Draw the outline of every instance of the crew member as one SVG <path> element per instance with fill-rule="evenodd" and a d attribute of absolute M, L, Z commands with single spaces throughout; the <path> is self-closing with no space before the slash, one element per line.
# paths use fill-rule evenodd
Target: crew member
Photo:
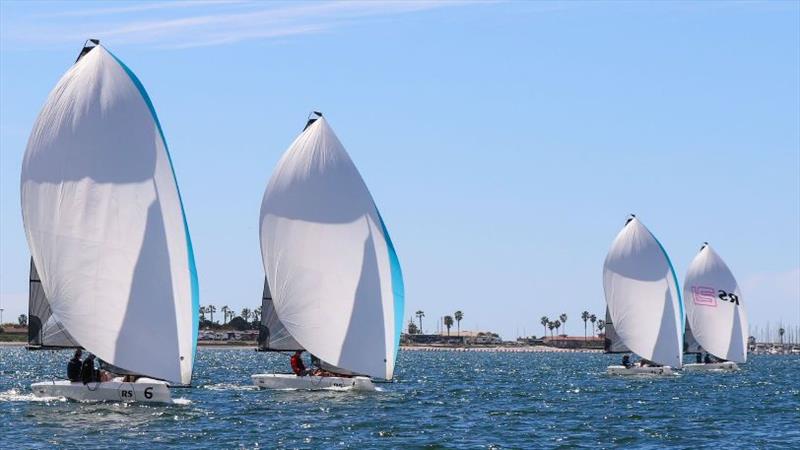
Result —
<path fill-rule="evenodd" d="M 304 376 L 308 374 L 308 371 L 305 366 L 302 359 L 302 355 L 303 351 L 299 350 L 298 349 L 290 359 L 291 368 L 295 375 L 300 376 Z"/>
<path fill-rule="evenodd" d="M 73 357 L 69 360 L 67 368 L 67 378 L 71 381 L 81 381 L 81 372 L 82 362 L 81 360 L 82 352 L 80 349 L 76 349 Z"/>
<path fill-rule="evenodd" d="M 82 365 L 80 375 L 81 381 L 85 384 L 93 382 L 99 381 L 99 371 L 95 369 L 94 363 L 95 357 L 94 355 L 90 354 L 84 361 Z"/>

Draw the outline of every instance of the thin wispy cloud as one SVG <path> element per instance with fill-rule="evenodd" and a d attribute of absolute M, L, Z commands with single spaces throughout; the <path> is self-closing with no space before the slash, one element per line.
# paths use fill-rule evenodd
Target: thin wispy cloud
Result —
<path fill-rule="evenodd" d="M 217 5 L 230 5 L 252 3 L 245 0 L 184 0 L 182 1 L 146 2 L 124 6 L 117 6 L 74 10 L 45 13 L 39 16 L 40 18 L 67 17 L 85 17 L 111 15 L 149 11 L 208 6 Z"/>
<path fill-rule="evenodd" d="M 477 2 L 431 0 L 409 1 L 347 1 L 300 3 L 285 3 L 213 0 L 209 1 L 163 2 L 109 6 L 71 11 L 53 12 L 48 15 L 38 15 L 33 18 L 8 21 L 3 38 L 6 42 L 21 40 L 28 46 L 44 47 L 76 42 L 92 36 L 115 45 L 135 44 L 163 48 L 183 48 L 232 44 L 243 41 L 262 40 L 324 32 L 363 21 L 450 7 L 463 6 Z"/>

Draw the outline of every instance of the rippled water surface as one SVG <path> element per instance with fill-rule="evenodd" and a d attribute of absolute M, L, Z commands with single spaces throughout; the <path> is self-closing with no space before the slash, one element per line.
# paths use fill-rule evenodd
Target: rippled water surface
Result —
<path fill-rule="evenodd" d="M 686 374 L 672 378 L 615 378 L 604 375 L 605 366 L 619 358 L 596 354 L 400 352 L 395 383 L 380 385 L 384 392 L 370 393 L 340 392 L 258 391 L 250 384 L 250 374 L 287 370 L 288 356 L 243 350 L 199 349 L 193 388 L 174 390 L 172 396 L 182 398 L 179 404 L 167 406 L 85 403 L 53 400 L 38 401 L 30 394 L 29 383 L 62 375 L 69 352 L 29 352 L 21 348 L 0 348 L 0 448 L 105 447 L 194 448 L 415 448 L 508 448 L 639 447 L 800 448 L 800 356 L 756 356 L 739 372 L 731 374 Z"/>

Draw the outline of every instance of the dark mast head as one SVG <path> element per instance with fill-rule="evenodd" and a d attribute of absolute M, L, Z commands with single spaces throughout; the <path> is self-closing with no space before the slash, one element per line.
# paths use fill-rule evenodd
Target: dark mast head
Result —
<path fill-rule="evenodd" d="M 634 218 L 636 218 L 635 214 L 631 213 L 627 219 L 625 223 L 625 225 L 629 224 Z"/>
<path fill-rule="evenodd" d="M 309 115 L 307 122 L 303 130 L 304 131 L 317 120 L 322 117 L 322 113 L 317 111 L 312 111 Z"/>
<path fill-rule="evenodd" d="M 84 44 L 83 48 L 82 49 L 75 62 L 77 62 L 85 55 L 94 48 L 99 45 L 100 41 L 97 39 L 88 39 Z"/>

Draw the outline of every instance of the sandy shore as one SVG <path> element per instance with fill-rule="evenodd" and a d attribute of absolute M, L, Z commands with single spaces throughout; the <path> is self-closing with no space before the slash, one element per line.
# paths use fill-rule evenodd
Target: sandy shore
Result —
<path fill-rule="evenodd" d="M 497 352 L 520 353 L 601 353 L 603 350 L 595 349 L 566 349 L 543 346 L 502 347 L 498 346 L 492 347 L 447 347 L 425 346 L 400 346 L 401 351 L 417 351 L 438 352 L 442 351 L 463 352 Z"/>

